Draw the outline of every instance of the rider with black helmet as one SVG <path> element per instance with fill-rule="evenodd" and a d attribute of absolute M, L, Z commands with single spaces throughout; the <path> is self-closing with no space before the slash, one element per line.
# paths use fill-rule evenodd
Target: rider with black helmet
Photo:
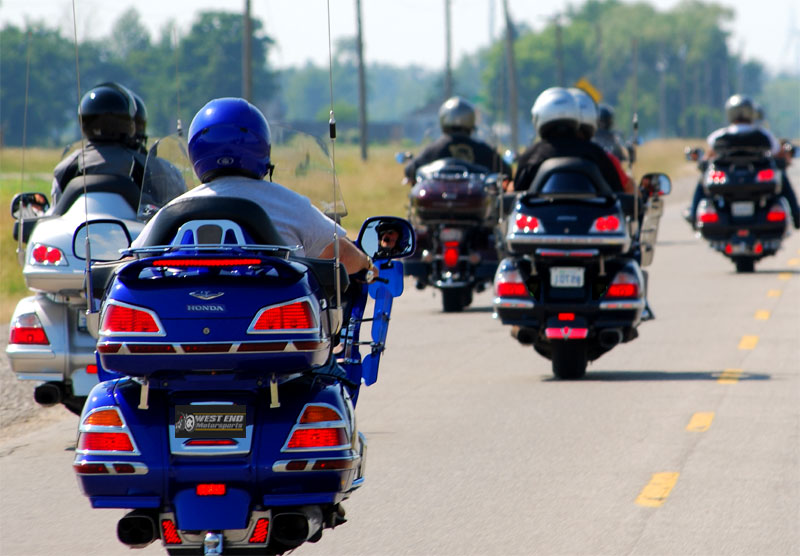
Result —
<path fill-rule="evenodd" d="M 87 142 L 84 148 L 77 150 L 58 164 L 55 169 L 51 192 L 52 203 L 54 206 L 67 184 L 77 176 L 87 174 L 98 174 L 117 175 L 131 178 L 141 186 L 146 158 L 144 153 L 137 149 L 131 148 L 136 132 L 135 118 L 136 112 L 136 101 L 131 92 L 124 86 L 111 82 L 98 85 L 89 91 L 82 97 L 78 111 L 81 128 Z"/>
<path fill-rule="evenodd" d="M 614 120 L 614 111 L 612 107 L 607 104 L 602 103 L 598 105 L 597 129 L 592 139 L 592 141 L 599 145 L 607 151 L 610 152 L 622 162 L 628 161 L 628 156 L 626 150 L 617 133 L 613 132 Z"/>
<path fill-rule="evenodd" d="M 147 152 L 146 146 L 147 138 L 146 132 L 147 120 L 147 110 L 145 105 L 141 98 L 135 92 L 131 91 L 133 97 L 135 102 L 134 127 L 135 127 L 133 139 L 131 143 L 132 147 L 139 150 L 146 155 Z"/>
<path fill-rule="evenodd" d="M 708 150 L 704 156 L 705 161 L 715 157 L 719 149 L 733 143 L 762 147 L 774 157 L 779 158 L 783 157 L 781 145 L 771 132 L 762 126 L 759 117 L 763 117 L 763 109 L 747 96 L 740 94 L 734 94 L 725 102 L 725 113 L 730 125 L 716 130 L 707 137 Z M 789 203 L 795 228 L 800 229 L 800 208 L 795 194 L 785 172 L 781 172 L 782 176 L 782 183 L 781 194 Z M 688 221 L 695 227 L 697 206 L 704 197 L 703 183 L 699 182 L 696 187 L 690 208 L 684 214 Z"/>
<path fill-rule="evenodd" d="M 474 106 L 463 98 L 456 96 L 449 99 L 439 108 L 439 121 L 443 135 L 427 147 L 413 160 L 408 163 L 405 168 L 405 175 L 413 183 L 415 179 L 417 169 L 432 162 L 445 158 L 454 158 L 473 164 L 485 167 L 489 172 L 511 176 L 511 168 L 492 147 L 485 143 L 470 137 L 476 127 L 476 114 Z"/>

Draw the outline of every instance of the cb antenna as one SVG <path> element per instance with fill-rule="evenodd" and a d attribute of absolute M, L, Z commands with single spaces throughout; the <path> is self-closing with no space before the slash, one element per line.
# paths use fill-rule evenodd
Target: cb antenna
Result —
<path fill-rule="evenodd" d="M 340 256 L 338 230 L 338 201 L 339 197 L 338 182 L 336 173 L 335 156 L 336 124 L 334 110 L 332 67 L 331 25 L 330 8 L 330 0 L 327 0 L 327 18 L 329 61 L 329 84 L 330 104 L 329 135 L 331 143 L 331 159 L 333 182 L 333 201 L 334 223 L 333 237 L 334 253 L 334 275 L 336 295 L 336 309 L 341 310 Z"/>

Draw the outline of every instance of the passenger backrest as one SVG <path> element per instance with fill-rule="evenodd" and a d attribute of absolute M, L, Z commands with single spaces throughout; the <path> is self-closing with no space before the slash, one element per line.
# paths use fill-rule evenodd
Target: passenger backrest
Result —
<path fill-rule="evenodd" d="M 55 206 L 52 213 L 53 216 L 60 216 L 66 213 L 79 197 L 87 193 L 113 193 L 121 196 L 135 213 L 138 208 L 140 193 L 140 188 L 130 177 L 126 176 L 107 174 L 90 174 L 86 175 L 79 175 L 70 180 L 64 189 Z"/>
<path fill-rule="evenodd" d="M 590 161 L 579 157 L 554 157 L 543 162 L 539 168 L 533 181 L 528 189 L 528 194 L 542 197 L 565 198 L 583 198 L 604 197 L 613 198 L 615 194 L 604 179 L 598 167 Z"/>

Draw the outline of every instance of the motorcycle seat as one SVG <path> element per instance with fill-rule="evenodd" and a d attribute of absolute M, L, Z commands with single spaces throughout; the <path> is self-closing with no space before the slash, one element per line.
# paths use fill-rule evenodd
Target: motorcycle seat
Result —
<path fill-rule="evenodd" d="M 527 196 L 535 196 L 551 198 L 594 198 L 599 197 L 614 198 L 615 194 L 604 179 L 598 167 L 591 161 L 577 157 L 554 157 L 543 162 L 539 168 L 527 192 Z"/>
<path fill-rule="evenodd" d="M 52 216 L 60 216 L 66 213 L 79 197 L 85 194 L 98 193 L 113 193 L 122 197 L 135 213 L 138 208 L 140 193 L 140 189 L 130 176 L 107 174 L 88 174 L 74 177 L 67 184 L 53 209 Z"/>
<path fill-rule="evenodd" d="M 288 245 L 275 228 L 269 217 L 261 207 L 252 201 L 235 197 L 199 196 L 180 199 L 162 208 L 153 218 L 151 230 L 144 240 L 143 246 L 154 246 L 170 244 L 181 226 L 187 222 L 194 220 L 227 219 L 239 224 L 256 245 Z"/>

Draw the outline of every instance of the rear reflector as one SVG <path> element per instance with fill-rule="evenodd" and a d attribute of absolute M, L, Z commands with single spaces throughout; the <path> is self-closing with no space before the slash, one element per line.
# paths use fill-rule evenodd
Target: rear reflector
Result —
<path fill-rule="evenodd" d="M 584 328 L 576 328 L 565 327 L 561 328 L 546 328 L 545 333 L 547 338 L 553 340 L 584 339 L 588 336 L 588 329 Z"/>
<path fill-rule="evenodd" d="M 196 494 L 199 496 L 224 496 L 226 493 L 226 484 L 198 484 L 196 487 Z"/>
<path fill-rule="evenodd" d="M 288 444 L 288 449 L 301 449 L 328 448 L 346 445 L 348 443 L 346 433 L 344 428 L 339 427 L 335 428 L 320 428 L 298 429 L 295 430 Z"/>
<path fill-rule="evenodd" d="M 305 409 L 298 423 L 303 424 L 324 422 L 335 421 L 339 421 L 343 420 L 341 415 L 334 409 L 326 406 L 312 405 L 308 405 Z"/>
<path fill-rule="evenodd" d="M 184 442 L 184 446 L 237 446 L 237 441 L 230 439 L 191 439 Z"/>
<path fill-rule="evenodd" d="M 251 543 L 266 543 L 268 538 L 269 526 L 270 521 L 266 518 L 259 518 L 257 521 L 252 534 L 248 542 Z"/>
<path fill-rule="evenodd" d="M 353 467 L 355 463 L 355 460 L 349 459 L 334 459 L 330 460 L 317 460 L 314 464 L 312 470 L 338 470 L 349 469 Z"/>
<path fill-rule="evenodd" d="M 125 463 L 114 463 L 113 466 L 116 473 L 121 474 L 135 474 L 136 470 L 133 465 Z"/>
<path fill-rule="evenodd" d="M 288 342 L 253 342 L 251 343 L 241 343 L 237 349 L 237 352 L 281 352 L 285 350 Z"/>
<path fill-rule="evenodd" d="M 175 525 L 173 521 L 168 519 L 161 520 L 162 532 L 162 538 L 165 544 L 182 544 L 181 539 L 177 532 Z"/>
<path fill-rule="evenodd" d="M 282 330 L 309 330 L 314 328 L 314 321 L 312 309 L 308 301 L 300 301 L 284 305 L 262 309 L 250 331 L 252 332 Z"/>
<path fill-rule="evenodd" d="M 308 461 L 306 460 L 294 460 L 286 463 L 286 471 L 302 471 L 306 468 Z"/>
<path fill-rule="evenodd" d="M 157 259 L 152 262 L 152 266 L 178 268 L 189 268 L 226 267 L 261 265 L 261 260 L 256 258 L 220 258 L 218 259 L 210 258 L 184 259 L 174 258 L 165 258 L 161 259 Z"/>
<path fill-rule="evenodd" d="M 83 425 L 103 426 L 114 427 L 122 427 L 123 423 L 119 413 L 114 409 L 106 409 L 104 410 L 96 411 L 87 416 L 83 421 Z"/>
<path fill-rule="evenodd" d="M 81 432 L 78 444 L 78 450 L 85 451 L 110 451 L 133 452 L 133 446 L 130 438 L 127 433 L 95 432 Z"/>
<path fill-rule="evenodd" d="M 229 344 L 182 344 L 181 347 L 185 353 L 226 353 L 230 351 L 232 344 L 228 343 Z"/>
<path fill-rule="evenodd" d="M 116 343 L 111 344 L 97 344 L 97 351 L 100 353 L 105 353 L 114 354 L 118 352 L 121 348 L 123 344 Z"/>
<path fill-rule="evenodd" d="M 127 344 L 128 350 L 134 354 L 146 354 L 169 353 L 175 353 L 175 350 L 173 346 L 169 344 Z"/>
<path fill-rule="evenodd" d="M 82 463 L 80 464 L 74 464 L 73 467 L 74 471 L 79 474 L 108 474 L 108 471 L 105 465 L 101 463 Z"/>

